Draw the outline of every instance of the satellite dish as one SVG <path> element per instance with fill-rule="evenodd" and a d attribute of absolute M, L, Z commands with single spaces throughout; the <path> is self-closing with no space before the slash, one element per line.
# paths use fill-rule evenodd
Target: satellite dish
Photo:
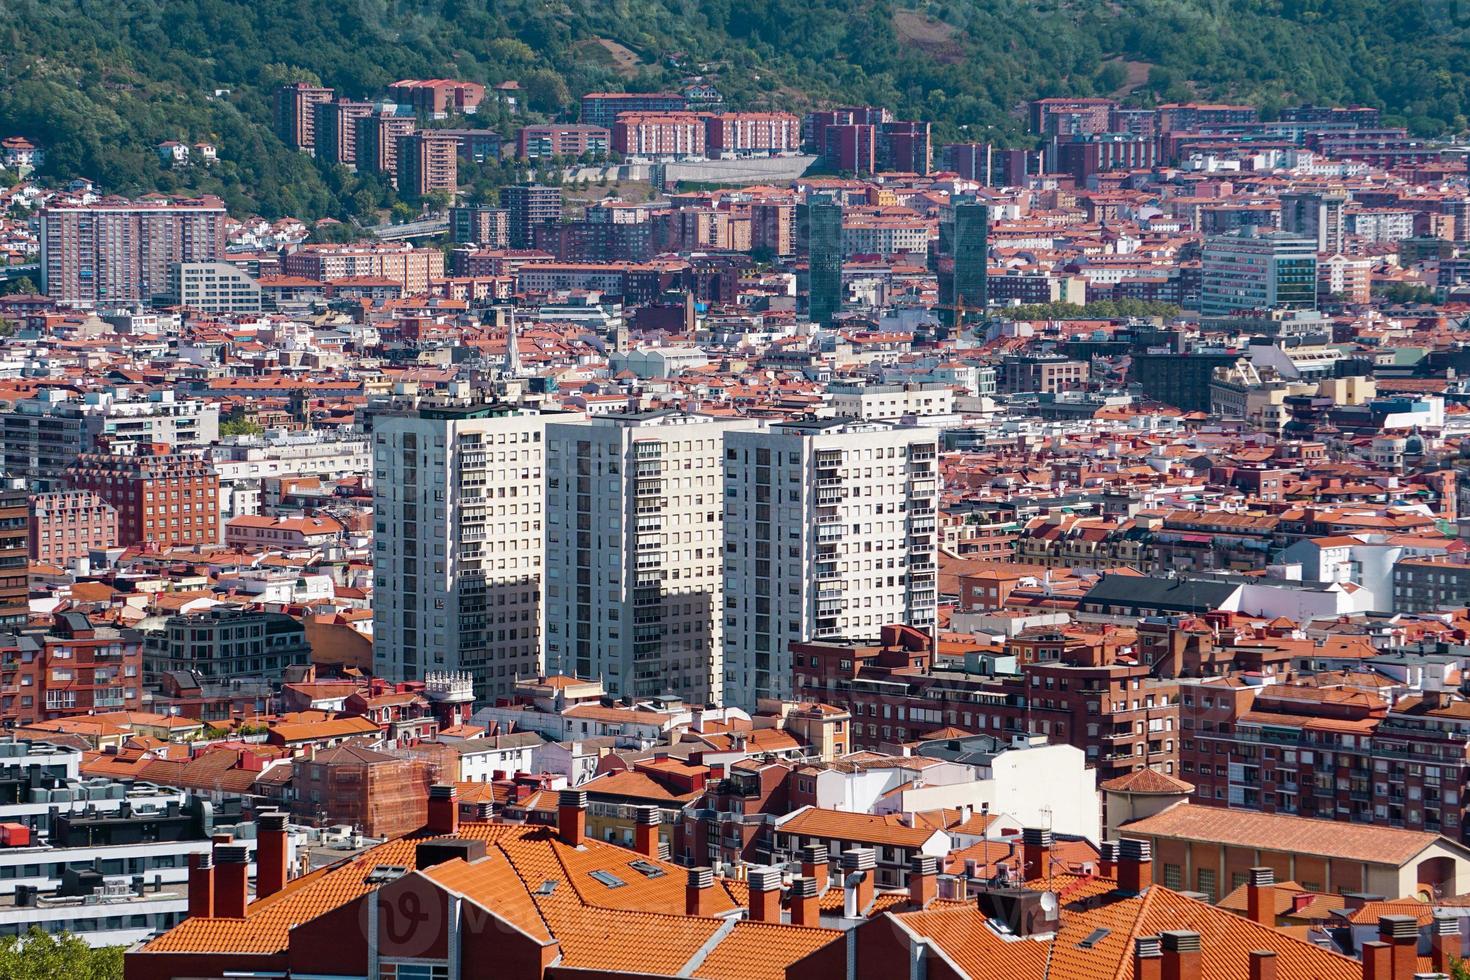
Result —
<path fill-rule="evenodd" d="M 1039 903 L 1048 921 L 1053 921 L 1057 918 L 1057 914 L 1059 906 L 1057 895 L 1052 892 L 1048 891 L 1041 894 Z"/>

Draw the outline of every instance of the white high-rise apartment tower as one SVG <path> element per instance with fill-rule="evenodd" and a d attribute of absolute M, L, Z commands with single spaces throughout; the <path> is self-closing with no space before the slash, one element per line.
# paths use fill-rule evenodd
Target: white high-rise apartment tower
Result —
<path fill-rule="evenodd" d="M 609 694 L 647 696 L 671 693 L 696 704 L 719 700 L 723 692 L 722 645 L 723 446 L 727 432 L 754 424 L 666 411 L 592 418 L 579 423 L 550 423 L 546 432 L 547 522 L 545 578 L 546 670 L 550 672 L 602 679 Z"/>
<path fill-rule="evenodd" d="M 394 679 L 420 679 L 429 671 L 462 671 L 471 674 L 477 699 L 511 695 L 516 678 L 541 673 L 544 435 L 550 416 L 485 403 L 433 406 L 376 416 L 373 430 L 375 535 L 374 655 L 379 674 Z"/>
<path fill-rule="evenodd" d="M 791 643 L 838 637 L 873 637 L 884 624 L 904 623 L 930 630 L 935 622 L 937 594 L 937 431 L 841 418 L 766 424 L 755 430 L 728 432 L 725 443 L 724 667 L 726 704 L 750 708 L 762 697 L 791 697 L 792 685 Z"/>

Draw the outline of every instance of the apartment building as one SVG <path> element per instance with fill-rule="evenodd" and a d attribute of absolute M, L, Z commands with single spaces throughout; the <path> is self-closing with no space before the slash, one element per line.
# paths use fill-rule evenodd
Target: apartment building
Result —
<path fill-rule="evenodd" d="M 159 684 L 162 674 L 171 671 L 197 671 L 208 680 L 231 681 L 249 678 L 278 678 L 287 667 L 311 663 L 311 650 L 304 625 L 294 617 L 282 613 L 217 607 L 203 611 L 168 617 L 161 628 L 146 634 L 142 659 L 146 684 Z"/>
<path fill-rule="evenodd" d="M 354 120 L 357 134 L 356 139 L 355 162 L 358 170 L 394 177 L 398 174 L 398 139 L 416 131 L 416 116 L 402 112 L 399 106 L 387 106 Z"/>
<path fill-rule="evenodd" d="M 167 446 L 138 447 L 137 453 L 85 453 L 78 456 L 65 475 L 72 488 L 93 491 L 118 510 L 118 544 L 124 547 L 148 543 L 165 546 L 216 543 L 220 537 L 218 477 L 210 464 L 201 458 L 171 452 Z"/>
<path fill-rule="evenodd" d="M 28 569 L 30 534 L 27 499 L 22 485 L 0 490 L 0 628 L 22 626 L 27 622 L 29 610 L 29 586 Z"/>
<path fill-rule="evenodd" d="M 546 455 L 546 671 L 602 679 L 609 694 L 643 696 L 671 693 L 696 704 L 720 700 L 723 690 L 723 458 L 725 436 L 752 423 L 664 411 L 548 424 Z"/>
<path fill-rule="evenodd" d="M 483 403 L 419 407 L 376 417 L 373 429 L 376 599 L 374 603 L 375 664 L 382 676 L 413 681 L 429 670 L 465 672 L 473 678 L 477 700 L 512 695 L 516 677 L 538 674 L 541 670 L 543 535 L 543 457 L 549 416 Z"/>
<path fill-rule="evenodd" d="M 725 439 L 725 582 L 724 625 L 725 699 L 730 703 L 753 708 L 759 698 L 792 696 L 791 644 L 832 637 L 869 635 L 888 623 L 906 623 L 926 630 L 934 625 L 936 601 L 937 430 L 846 419 L 826 419 L 775 424 L 748 431 L 730 431 Z"/>
<path fill-rule="evenodd" d="M 458 141 L 454 136 L 430 130 L 415 132 L 398 138 L 396 155 L 398 164 L 397 181 L 400 195 L 410 199 L 419 198 L 434 192 L 445 192 L 452 196 L 457 188 Z"/>
<path fill-rule="evenodd" d="M 85 306 L 139 306 L 166 292 L 170 265 L 180 262 L 213 261 L 224 258 L 226 209 L 220 198 L 207 196 L 195 199 L 132 201 L 111 197 L 89 204 L 63 204 L 45 207 L 40 216 L 40 262 L 43 292 L 60 303 Z"/>
<path fill-rule="evenodd" d="M 682 112 L 688 108 L 688 100 L 679 93 L 602 93 L 587 93 L 581 98 L 580 123 L 611 130 L 621 113 L 651 113 Z"/>
<path fill-rule="evenodd" d="M 161 443 L 177 446 L 200 446 L 219 439 L 219 405 L 199 400 L 177 399 L 171 390 L 152 391 L 144 398 L 134 398 L 124 391 L 98 390 L 76 397 L 61 389 L 44 389 L 31 398 L 17 401 L 11 411 L 0 413 L 0 453 L 7 476 L 26 479 L 36 489 L 54 489 L 77 455 L 104 445 L 114 448 Z"/>
<path fill-rule="evenodd" d="M 444 118 L 450 114 L 465 115 L 475 114 L 485 97 L 486 87 L 480 83 L 450 79 L 407 79 L 398 81 L 389 86 L 388 95 L 396 102 L 410 106 L 416 114 L 436 118 Z"/>
<path fill-rule="evenodd" d="M 706 132 L 703 115 L 691 113 L 670 112 L 666 113 L 622 113 L 612 127 L 612 146 L 615 151 L 625 156 L 646 158 L 681 157 L 703 157 L 706 151 Z"/>
<path fill-rule="evenodd" d="M 220 261 L 177 263 L 170 265 L 166 304 L 208 313 L 255 313 L 263 308 L 262 292 L 258 281 L 233 263 Z"/>
<path fill-rule="evenodd" d="M 512 248 L 523 249 L 533 247 L 536 227 L 542 224 L 561 222 L 563 208 L 561 188 L 536 185 L 515 185 L 500 189 L 501 202 L 509 213 L 509 243 Z"/>
<path fill-rule="evenodd" d="M 33 560 L 60 566 L 87 556 L 92 550 L 114 547 L 117 539 L 117 511 L 93 491 L 68 490 L 33 494 L 28 499 L 29 553 Z"/>
<path fill-rule="evenodd" d="M 75 612 L 58 614 L 50 630 L 28 630 L 0 635 L 0 721 L 9 727 L 64 717 L 93 714 L 106 711 L 141 710 L 142 634 L 134 630 L 90 623 L 87 617 Z"/>
<path fill-rule="evenodd" d="M 282 272 L 288 276 L 297 276 L 325 282 L 358 277 L 388 279 L 401 283 L 406 294 L 425 293 L 431 279 L 441 278 L 444 273 L 444 255 L 439 249 L 413 247 L 406 244 L 338 245 L 306 245 L 285 258 Z"/>
<path fill-rule="evenodd" d="M 304 82 L 298 82 L 278 89 L 275 96 L 275 113 L 276 131 L 283 141 L 295 149 L 310 151 L 315 149 L 315 106 L 332 100 L 334 90 Z"/>
<path fill-rule="evenodd" d="M 705 116 L 705 143 L 711 157 L 755 154 L 795 152 L 800 148 L 801 134 L 801 120 L 793 114 L 782 112 L 736 112 Z"/>
<path fill-rule="evenodd" d="M 475 244 L 491 249 L 504 249 L 509 247 L 510 215 L 508 209 L 471 204 L 452 207 L 450 211 L 450 228 L 451 240 L 457 243 Z"/>
<path fill-rule="evenodd" d="M 578 124 L 548 124 L 522 127 L 517 135 L 517 155 L 522 159 L 530 160 L 554 157 L 577 158 L 587 155 L 606 156 L 611 146 L 611 134 L 608 128 L 601 126 Z"/>
<path fill-rule="evenodd" d="M 329 162 L 346 166 L 355 166 L 357 161 L 357 121 L 371 115 L 374 108 L 373 103 L 354 101 L 345 98 L 321 102 L 313 106 L 315 155 Z"/>

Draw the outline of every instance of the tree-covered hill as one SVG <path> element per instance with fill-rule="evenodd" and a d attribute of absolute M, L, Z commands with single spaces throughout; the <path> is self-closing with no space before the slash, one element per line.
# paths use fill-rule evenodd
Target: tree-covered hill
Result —
<path fill-rule="evenodd" d="M 935 120 L 941 137 L 1024 139 L 1015 107 L 1043 95 L 1118 94 L 1143 103 L 1201 97 L 1247 100 L 1271 109 L 1297 101 L 1373 104 L 1421 134 L 1465 129 L 1470 80 L 1462 67 L 1470 29 L 1461 0 L 941 0 L 912 8 L 885 0 L 348 0 L 126 0 L 13 0 L 0 9 L 0 136 L 20 132 L 46 144 L 50 176 L 85 175 L 123 193 L 194 188 L 221 193 L 235 210 L 308 217 L 349 212 L 342 177 L 285 147 L 271 131 L 271 92 L 282 81 L 317 78 L 351 96 L 375 95 L 397 77 L 454 76 L 483 81 L 529 80 L 537 109 L 553 114 L 564 97 L 600 89 L 652 89 L 700 72 L 712 78 L 734 107 L 802 107 L 833 100 L 883 103 L 902 115 Z M 152 147 L 165 139 L 213 140 L 222 163 L 211 171 L 163 172 Z"/>

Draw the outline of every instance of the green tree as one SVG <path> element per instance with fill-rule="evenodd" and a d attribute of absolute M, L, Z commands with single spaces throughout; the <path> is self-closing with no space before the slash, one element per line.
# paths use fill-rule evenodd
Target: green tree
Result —
<path fill-rule="evenodd" d="M 561 75 L 554 70 L 542 69 L 528 73 L 523 81 L 522 85 L 528 105 L 534 111 L 552 114 L 558 113 L 571 102 L 570 90 Z"/>
<path fill-rule="evenodd" d="M 14 295 L 37 294 L 41 290 L 29 276 L 21 276 L 6 281 L 0 288 L 0 295 Z"/>
<path fill-rule="evenodd" d="M 247 416 L 241 415 L 220 423 L 219 429 L 221 436 L 259 435 L 264 432 L 264 428 L 257 421 Z"/>
<path fill-rule="evenodd" d="M 70 934 L 50 935 L 33 926 L 25 935 L 0 938 L 0 976 L 8 980 L 123 980 L 123 947 L 92 949 L 82 939 Z"/>

